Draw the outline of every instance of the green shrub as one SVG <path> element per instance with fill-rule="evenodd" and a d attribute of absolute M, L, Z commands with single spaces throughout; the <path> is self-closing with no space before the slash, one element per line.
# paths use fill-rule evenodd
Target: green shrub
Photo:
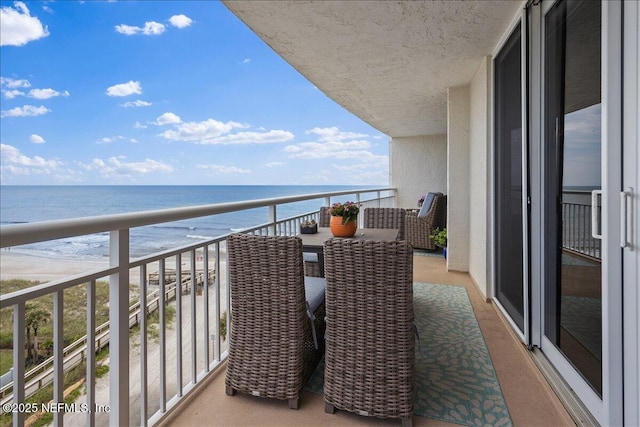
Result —
<path fill-rule="evenodd" d="M 433 242 L 436 246 L 444 248 L 447 247 L 447 230 L 446 228 L 442 229 L 436 228 L 430 236 Z"/>

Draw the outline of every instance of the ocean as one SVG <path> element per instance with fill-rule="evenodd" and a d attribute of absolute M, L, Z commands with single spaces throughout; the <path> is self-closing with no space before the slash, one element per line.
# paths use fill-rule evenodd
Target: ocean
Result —
<path fill-rule="evenodd" d="M 122 213 L 190 206 L 324 192 L 367 188 L 367 186 L 289 186 L 233 185 L 215 186 L 0 186 L 0 224 L 4 225 Z M 130 233 L 131 256 L 135 258 L 182 245 L 223 235 L 231 231 L 267 222 L 267 208 L 259 208 L 240 212 L 223 214 L 132 229 Z M 12 252 L 51 258 L 71 258 L 75 259 L 100 258 L 108 256 L 108 232 L 93 235 L 70 238 L 11 248 Z M 279 219 L 316 210 L 324 204 L 324 198 L 279 206 L 277 213 Z M 335 200 L 354 200 L 346 196 Z"/>

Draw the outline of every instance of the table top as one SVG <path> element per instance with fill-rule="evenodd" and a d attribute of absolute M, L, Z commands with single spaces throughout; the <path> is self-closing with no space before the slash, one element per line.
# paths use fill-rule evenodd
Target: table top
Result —
<path fill-rule="evenodd" d="M 338 238 L 338 239 L 361 240 L 367 240 L 390 241 L 396 240 L 399 230 L 397 229 L 390 229 L 358 228 L 354 237 L 344 238 Z M 318 227 L 318 232 L 313 234 L 297 234 L 302 239 L 303 247 L 307 248 L 314 247 L 322 247 L 325 241 L 331 238 L 337 238 L 332 235 L 329 227 Z"/>

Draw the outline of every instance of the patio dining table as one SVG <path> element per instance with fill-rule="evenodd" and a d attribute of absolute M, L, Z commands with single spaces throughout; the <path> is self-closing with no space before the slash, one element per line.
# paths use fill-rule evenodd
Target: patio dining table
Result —
<path fill-rule="evenodd" d="M 324 277 L 324 255 L 323 250 L 324 242 L 331 238 L 351 240 L 365 240 L 392 241 L 396 240 L 398 235 L 399 229 L 358 228 L 353 237 L 345 238 L 338 238 L 333 236 L 329 227 L 318 227 L 318 232 L 313 234 L 297 234 L 302 240 L 302 248 L 303 252 L 312 253 L 316 253 L 318 257 L 318 261 L 321 277 Z"/>

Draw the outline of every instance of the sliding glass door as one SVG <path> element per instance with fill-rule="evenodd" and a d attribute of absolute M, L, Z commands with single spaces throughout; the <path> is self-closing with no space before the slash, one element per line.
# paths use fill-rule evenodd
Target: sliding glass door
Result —
<path fill-rule="evenodd" d="M 598 224 L 592 224 L 592 217 L 598 218 L 600 208 L 597 202 L 592 207 L 592 195 L 598 196 L 601 184 L 601 2 L 597 0 L 570 1 L 563 0 L 557 2 L 546 14 L 544 21 L 544 149 L 544 220 L 545 278 L 543 287 L 544 309 L 544 336 L 562 354 L 598 395 L 602 396 L 602 280 L 601 241 L 593 236 L 600 233 Z"/>
<path fill-rule="evenodd" d="M 521 53 L 521 25 L 519 24 L 512 33 L 494 61 L 495 115 L 495 148 L 494 152 L 495 176 L 495 271 L 496 297 L 523 334 L 525 325 L 523 266 L 524 266 L 523 249 L 523 151 Z"/>

